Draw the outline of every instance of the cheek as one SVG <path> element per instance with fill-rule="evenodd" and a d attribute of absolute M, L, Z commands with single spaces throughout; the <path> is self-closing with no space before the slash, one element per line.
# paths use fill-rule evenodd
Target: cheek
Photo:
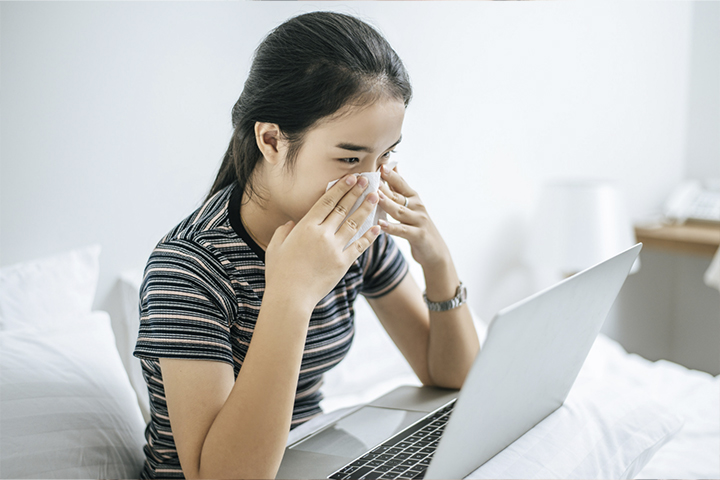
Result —
<path fill-rule="evenodd" d="M 322 186 L 311 186 L 307 185 L 297 189 L 291 200 L 292 204 L 291 207 L 294 215 L 298 220 L 307 214 L 311 208 L 315 205 L 325 192 L 325 187 L 327 183 Z"/>

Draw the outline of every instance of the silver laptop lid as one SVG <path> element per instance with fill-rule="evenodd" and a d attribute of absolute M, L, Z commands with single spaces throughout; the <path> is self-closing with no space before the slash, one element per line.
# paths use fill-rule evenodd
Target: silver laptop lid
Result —
<path fill-rule="evenodd" d="M 620 254 L 498 312 L 489 327 L 487 338 L 466 379 L 450 419 L 424 478 L 463 478 L 510 444 L 563 404 L 594 341 L 642 246 L 638 244 Z"/>

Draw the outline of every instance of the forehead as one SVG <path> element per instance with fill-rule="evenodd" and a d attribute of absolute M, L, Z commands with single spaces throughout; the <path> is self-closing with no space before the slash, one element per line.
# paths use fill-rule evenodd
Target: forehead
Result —
<path fill-rule="evenodd" d="M 370 147 L 376 150 L 382 150 L 387 148 L 398 140 L 401 133 L 405 110 L 404 102 L 394 99 L 383 99 L 366 106 L 350 106 L 344 107 L 336 114 L 322 121 L 307 133 L 306 141 L 319 142 L 333 147 L 339 143 L 350 143 Z"/>

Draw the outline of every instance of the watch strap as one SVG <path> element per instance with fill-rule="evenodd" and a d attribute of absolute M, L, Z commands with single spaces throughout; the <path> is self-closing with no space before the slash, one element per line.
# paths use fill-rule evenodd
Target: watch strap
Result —
<path fill-rule="evenodd" d="M 459 286 L 457 287 L 455 296 L 452 299 L 440 302 L 436 302 L 430 301 L 427 297 L 426 290 L 423 294 L 423 298 L 429 310 L 438 312 L 447 311 L 458 307 L 466 303 L 467 295 L 466 287 L 460 282 Z"/>

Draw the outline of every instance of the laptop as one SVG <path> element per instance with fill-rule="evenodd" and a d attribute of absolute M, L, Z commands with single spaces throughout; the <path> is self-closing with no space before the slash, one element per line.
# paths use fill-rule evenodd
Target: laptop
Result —
<path fill-rule="evenodd" d="M 310 434 L 287 447 L 276 478 L 320 478 L 343 479 L 462 478 L 471 473 L 537 424 L 563 404 L 605 319 L 642 247 L 640 243 L 610 258 L 498 312 L 489 327 L 486 339 L 470 370 L 461 391 L 422 387 L 403 387 L 351 412 L 318 431 Z"/>

